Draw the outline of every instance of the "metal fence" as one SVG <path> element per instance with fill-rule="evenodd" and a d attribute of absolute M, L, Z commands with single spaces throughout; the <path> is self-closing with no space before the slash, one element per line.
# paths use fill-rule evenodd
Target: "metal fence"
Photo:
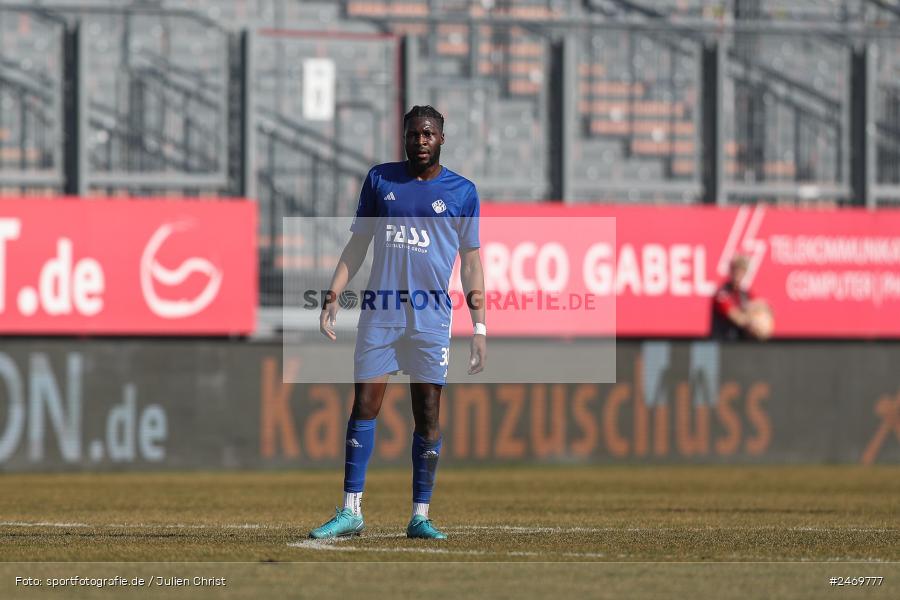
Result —
<path fill-rule="evenodd" d="M 227 110 L 228 55 L 227 35 L 205 20 L 185 15 L 126 13 L 88 14 L 80 18 L 80 40 L 87 67 L 80 81 L 85 93 L 85 108 L 88 115 L 84 149 L 87 154 L 87 191 L 114 193 L 120 188 L 156 189 L 161 179 L 171 178 L 180 187 L 213 190 L 227 188 L 228 117 Z"/>
<path fill-rule="evenodd" d="M 870 77 L 869 83 L 872 94 L 872 111 L 874 115 L 874 181 L 875 189 L 873 193 L 877 201 L 900 201 L 900 39 L 893 38 L 884 40 L 872 46 L 874 76 Z"/>
<path fill-rule="evenodd" d="M 254 37 L 247 55 L 255 66 L 251 87 L 254 107 L 256 190 L 260 211 L 261 298 L 263 305 L 280 305 L 282 301 L 282 281 L 286 272 L 290 277 L 305 276 L 310 290 L 328 284 L 321 280 L 323 267 L 315 262 L 315 253 L 310 253 L 297 233 L 284 229 L 284 217 L 351 216 L 356 207 L 360 185 L 372 164 L 399 156 L 400 100 L 400 41 L 397 36 L 386 34 L 307 32 L 292 30 L 262 29 Z M 303 105 L 304 69 L 311 68 L 308 58 L 330 60 L 335 65 L 334 118 L 323 119 Z"/>
<path fill-rule="evenodd" d="M 102 195 L 131 195 L 172 191 L 187 195 L 228 193 L 228 72 L 227 34 L 213 22 L 191 12 L 127 10 L 72 4 L 50 10 L 37 6 L 0 6 L 0 103 L 0 186 L 12 193 L 60 193 Z"/>
<path fill-rule="evenodd" d="M 0 8 L 0 192 L 20 193 L 22 188 L 30 187 L 45 193 L 58 193 L 63 188 L 63 150 L 64 96 L 63 71 L 65 22 L 60 18 L 25 10 Z"/>

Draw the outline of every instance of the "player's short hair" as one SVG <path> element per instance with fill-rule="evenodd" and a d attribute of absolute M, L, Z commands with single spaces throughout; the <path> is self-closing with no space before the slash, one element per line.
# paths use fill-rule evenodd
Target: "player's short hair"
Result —
<path fill-rule="evenodd" d="M 406 127 L 408 121 L 413 118 L 430 118 L 436 120 L 441 130 L 443 130 L 444 118 L 442 114 L 430 105 L 415 105 L 404 115 L 403 126 Z"/>
<path fill-rule="evenodd" d="M 730 265 L 733 268 L 741 268 L 745 270 L 749 268 L 749 260 L 747 256 L 740 254 L 735 254 L 731 260 Z"/>

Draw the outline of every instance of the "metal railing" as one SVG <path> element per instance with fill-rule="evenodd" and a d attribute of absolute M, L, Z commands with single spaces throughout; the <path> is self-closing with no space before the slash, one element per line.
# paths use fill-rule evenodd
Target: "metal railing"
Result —
<path fill-rule="evenodd" d="M 61 19 L 40 11 L 0 8 L 0 14 L 4 17 L 0 22 L 0 189 L 20 190 L 24 193 L 59 193 L 63 184 L 63 107 L 64 81 L 62 65 L 65 25 Z M 14 30 L 28 30 L 34 43 L 17 44 L 16 35 L 9 33 Z"/>

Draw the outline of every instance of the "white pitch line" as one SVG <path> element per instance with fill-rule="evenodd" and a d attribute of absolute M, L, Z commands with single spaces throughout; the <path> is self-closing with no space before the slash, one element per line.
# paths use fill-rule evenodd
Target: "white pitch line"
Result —
<path fill-rule="evenodd" d="M 448 526 L 443 529 L 458 534 L 475 534 L 481 532 L 501 532 L 515 534 L 564 533 L 655 532 L 749 531 L 763 531 L 782 530 L 798 532 L 846 533 L 899 533 L 899 528 L 877 528 L 855 527 L 834 528 L 806 526 L 787 527 L 769 526 L 752 527 L 738 526 L 672 527 L 570 527 L 546 526 L 473 525 L 466 526 Z M 279 529 L 287 526 L 255 523 L 231 524 L 143 523 L 108 523 L 60 522 L 0 521 L 0 527 L 96 528 L 131 529 L 161 528 L 168 529 Z M 401 533 L 373 533 L 365 532 L 366 538 L 402 538 L 406 536 Z"/>
<path fill-rule="evenodd" d="M 19 527 L 83 528 L 145 529 L 150 528 L 183 529 L 274 529 L 280 526 L 260 524 L 163 524 L 141 523 L 108 523 L 94 524 L 78 522 L 48 522 L 0 521 L 0 526 Z M 455 526 L 445 527 L 447 531 L 459 534 L 475 534 L 481 532 L 502 532 L 516 534 L 560 533 L 601 533 L 615 531 L 663 531 L 665 528 L 606 528 L 533 526 L 519 526 L 497 525 L 495 526 Z M 366 537 L 381 537 L 385 538 L 398 537 L 406 537 L 402 534 L 383 534 L 366 532 Z M 705 528 L 674 530 L 690 530 L 699 531 Z"/>
<path fill-rule="evenodd" d="M 434 554 L 473 555 L 481 556 L 493 554 L 499 554 L 511 556 L 538 556 L 542 554 L 536 552 L 515 551 L 507 552 L 493 552 L 481 550 L 459 550 L 439 548 L 414 548 L 406 547 L 396 548 L 364 547 L 347 545 L 341 540 L 303 540 L 303 541 L 288 543 L 287 546 L 301 549 L 346 552 L 360 551 L 364 552 L 411 553 Z"/>
<path fill-rule="evenodd" d="M 605 527 L 601 528 L 544 526 L 472 525 L 446 527 L 447 531 L 459 535 L 472 535 L 482 532 L 501 532 L 511 534 L 635 532 L 650 532 L 749 531 L 767 531 L 785 529 L 777 526 L 749 527 L 738 526 L 673 528 L 669 527 L 629 527 L 625 528 Z M 549 554 L 577 558 L 607 558 L 605 554 L 586 552 L 543 553 L 522 551 L 492 552 L 480 550 L 457 550 L 438 548 L 374 548 L 346 545 L 343 540 L 335 541 L 304 540 L 286 544 L 290 547 L 313 550 L 380 552 L 397 552 L 431 554 L 480 555 L 490 554 L 512 556 L 545 556 Z M 184 524 L 109 523 L 93 524 L 80 522 L 0 521 L 0 527 L 46 528 L 166 529 L 235 529 L 239 530 L 278 529 L 285 526 L 277 525 L 247 523 L 241 524 Z M 899 533 L 900 529 L 854 527 L 842 528 L 804 527 L 787 527 L 786 531 L 832 533 Z M 366 539 L 400 539 L 406 536 L 401 533 L 365 532 Z M 816 560 L 833 561 L 847 561 L 847 557 Z M 882 560 L 868 558 L 863 560 L 876 562 Z"/>
<path fill-rule="evenodd" d="M 842 532 L 865 533 L 877 533 L 898 532 L 898 529 L 886 528 L 846 528 L 840 529 L 816 527 L 789 527 L 788 531 L 817 532 L 825 532 L 829 533 L 838 531 Z"/>
<path fill-rule="evenodd" d="M 0 526 L 19 527 L 63 527 L 68 528 L 91 527 L 91 525 L 83 523 L 62 523 L 40 522 L 31 522 L 9 521 L 4 522 L 0 522 Z"/>
<path fill-rule="evenodd" d="M 455 526 L 445 527 L 446 531 L 465 532 L 492 531 L 501 531 L 511 533 L 521 533 L 525 534 L 538 533 L 599 533 L 620 530 L 622 528 L 601 528 L 571 527 L 567 528 L 548 526 L 519 526 L 497 525 L 495 526 Z"/>
<path fill-rule="evenodd" d="M 78 528 L 99 528 L 122 529 L 138 529 L 155 528 L 178 529 L 267 529 L 273 527 L 268 525 L 252 524 L 223 524 L 219 525 L 201 524 L 155 524 L 133 523 L 109 523 L 95 524 L 75 522 L 68 523 L 64 522 L 33 522 L 11 521 L 0 521 L 0 526 L 17 527 L 23 527 Z"/>
<path fill-rule="evenodd" d="M 802 532 L 851 533 L 879 533 L 900 532 L 900 529 L 888 528 L 864 528 L 860 527 L 838 528 L 806 527 L 796 527 L 762 526 L 756 527 L 734 526 L 675 527 L 607 527 L 593 528 L 589 527 L 517 526 L 495 525 L 497 526 L 455 526 L 445 527 L 446 531 L 463 532 L 492 531 L 527 534 L 534 533 L 593 533 L 626 532 L 642 533 L 655 532 L 693 532 L 716 531 L 765 531 L 782 530 Z"/>
<path fill-rule="evenodd" d="M 593 552 L 545 552 L 541 553 L 520 551 L 492 552 L 477 550 L 454 550 L 435 548 L 388 548 L 355 546 L 344 543 L 348 538 L 339 538 L 335 540 L 307 540 L 288 544 L 289 547 L 312 550 L 363 552 L 392 552 L 436 554 L 483 555 L 490 554 L 514 557 L 523 556 L 540 556 L 555 555 L 573 558 L 608 558 L 606 554 Z M 738 530 L 742 531 L 757 530 L 774 530 L 780 528 L 772 526 L 754 528 L 738 527 L 647 528 L 630 527 L 626 528 L 553 527 L 537 526 L 532 527 L 500 525 L 493 526 L 473 525 L 445 527 L 446 531 L 459 535 L 473 534 L 481 532 L 500 532 L 510 534 L 526 534 L 549 533 L 554 534 L 576 533 L 629 532 L 691 531 Z M 834 533 L 845 533 L 849 531 L 866 532 L 894 532 L 899 530 L 867 528 L 787 528 L 791 531 L 824 531 Z M 364 534 L 366 538 L 375 537 L 391 537 Z"/>
<path fill-rule="evenodd" d="M 287 546 L 295 548 L 327 551 L 409 553 L 432 554 L 475 555 L 479 556 L 490 555 L 500 555 L 512 557 L 527 556 L 560 556 L 576 558 L 611 558 L 603 553 L 553 552 L 539 552 L 517 551 L 497 552 L 478 550 L 456 550 L 437 548 L 373 548 L 345 545 L 335 540 L 305 540 L 300 542 L 288 543 Z M 750 557 L 749 560 L 769 564 L 776 562 L 793 563 L 858 562 L 887 563 L 892 561 L 880 558 L 836 557 L 817 559 L 789 557 Z M 749 558 L 743 557 L 728 561 L 715 561 L 727 563 L 746 563 Z M 617 559 L 627 559 L 630 555 L 620 554 Z M 638 562 L 665 562 L 642 560 Z"/>
<path fill-rule="evenodd" d="M 383 552 L 388 552 L 392 553 L 396 552 L 438 554 L 486 555 L 489 552 L 478 550 L 456 550 L 437 548 L 369 548 L 349 545 L 339 542 L 333 542 L 317 540 L 303 540 L 303 541 L 288 543 L 289 547 L 313 550 L 344 551 Z"/>

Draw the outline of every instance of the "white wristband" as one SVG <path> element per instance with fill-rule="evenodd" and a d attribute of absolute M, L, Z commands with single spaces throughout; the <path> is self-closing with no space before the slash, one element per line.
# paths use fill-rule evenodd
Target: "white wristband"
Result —
<path fill-rule="evenodd" d="M 483 323 L 475 323 L 474 326 L 474 335 L 482 335 L 486 336 L 486 325 Z"/>

